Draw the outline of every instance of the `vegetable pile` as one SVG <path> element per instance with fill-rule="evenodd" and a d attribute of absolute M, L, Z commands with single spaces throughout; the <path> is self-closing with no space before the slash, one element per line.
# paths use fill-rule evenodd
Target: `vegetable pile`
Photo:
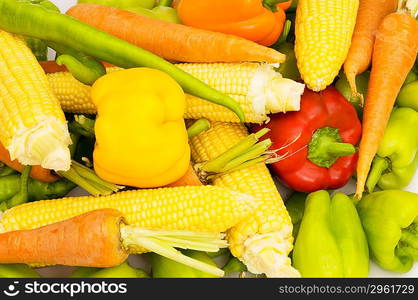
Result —
<path fill-rule="evenodd" d="M 191 0 L 80 0 L 64 14 L 49 0 L 1 0 L 0 6 L 0 277 L 40 277 L 34 269 L 49 265 L 76 266 L 70 277 L 99 277 L 140 278 L 248 276 L 252 274 L 269 277 L 368 277 L 370 260 L 392 272 L 408 272 L 418 259 L 418 194 L 406 191 L 418 167 L 418 26 L 416 1 L 316 0 L 249 0 L 245 1 Z M 128 255 L 141 255 L 150 263 L 151 273 L 129 266 Z M 356 194 L 347 195 L 335 190 L 345 187 L 356 181 Z M 66 196 L 76 187 L 83 189 L 89 196 Z M 286 186 L 295 193 L 287 199 L 281 198 Z M 55 50 L 55 58 L 47 62 L 47 49 Z"/>

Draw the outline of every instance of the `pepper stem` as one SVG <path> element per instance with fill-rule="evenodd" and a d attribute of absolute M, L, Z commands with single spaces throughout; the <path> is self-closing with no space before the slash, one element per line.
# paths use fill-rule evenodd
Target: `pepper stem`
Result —
<path fill-rule="evenodd" d="M 341 157 L 353 154 L 356 152 L 354 145 L 347 143 L 342 143 L 342 139 L 339 133 L 338 129 L 330 127 L 324 127 L 315 131 L 309 144 L 308 149 L 308 159 L 313 163 L 319 166 L 329 168 Z"/>
<path fill-rule="evenodd" d="M 263 2 L 263 6 L 270 10 L 274 12 L 277 12 L 277 4 L 289 1 L 287 0 L 264 0 Z"/>
<path fill-rule="evenodd" d="M 373 161 L 371 168 L 371 170 L 369 174 L 366 182 L 366 186 L 370 194 L 371 193 L 373 192 L 376 185 L 379 181 L 381 176 L 382 176 L 383 172 L 389 168 L 389 164 L 387 160 L 379 156 L 376 156 Z"/>

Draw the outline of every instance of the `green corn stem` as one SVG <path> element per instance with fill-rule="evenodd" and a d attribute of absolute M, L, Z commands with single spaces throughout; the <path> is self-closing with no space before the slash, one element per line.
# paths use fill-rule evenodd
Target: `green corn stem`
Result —
<path fill-rule="evenodd" d="M 217 252 L 218 250 L 221 246 L 225 246 L 224 244 L 222 245 L 209 245 L 205 243 L 189 240 L 191 241 L 185 241 L 181 239 L 172 238 L 168 237 L 160 237 L 159 240 L 170 243 L 172 247 L 179 248 L 183 248 L 183 249 L 191 247 L 195 250 L 199 251 L 210 252 Z"/>
<path fill-rule="evenodd" d="M 191 258 L 183 254 L 179 251 L 175 249 L 173 245 L 168 241 L 161 240 L 161 235 L 157 235 L 153 237 L 150 237 L 150 231 L 147 236 L 142 235 L 143 230 L 142 229 L 129 226 L 121 226 L 121 235 L 123 246 L 128 249 L 132 245 L 139 246 L 155 253 L 201 271 L 220 277 L 224 276 L 224 272 L 220 269 L 216 267 Z M 187 243 L 187 239 L 185 239 L 182 248 L 186 249 L 197 250 Z M 182 239 L 185 233 L 183 232 L 179 232 L 179 239 Z M 201 233 L 189 233 L 197 236 Z M 171 236 L 175 236 L 175 232 L 171 232 Z M 219 247 L 215 250 L 218 251 Z"/>
<path fill-rule="evenodd" d="M 259 157 L 254 159 L 246 162 L 242 164 L 235 168 L 233 168 L 229 170 L 222 173 L 217 173 L 209 175 L 205 178 L 210 181 L 211 181 L 220 176 L 223 175 L 230 173 L 246 168 L 250 167 L 259 163 L 264 163 L 268 161 L 268 158 L 271 156 L 261 156 Z"/>
<path fill-rule="evenodd" d="M 95 172 L 91 169 L 86 167 L 79 163 L 73 160 L 72 165 L 74 167 L 78 174 L 84 178 L 97 185 L 97 186 L 101 186 L 104 190 L 109 190 L 110 193 L 118 190 L 124 187 L 116 185 L 115 185 L 105 181 L 98 177 Z"/>
<path fill-rule="evenodd" d="M 85 190 L 91 194 L 95 196 L 103 195 L 107 195 L 112 193 L 124 187 L 112 184 L 105 181 L 101 179 L 96 175 L 94 171 L 82 165 L 75 161 L 72 161 L 71 168 L 67 171 L 60 171 L 56 172 L 61 176 L 69 180 Z"/>
<path fill-rule="evenodd" d="M 232 160 L 228 163 L 225 166 L 221 171 L 221 173 L 229 171 L 229 170 L 237 168 L 237 167 L 246 162 L 258 158 L 264 153 L 265 153 L 272 144 L 271 140 L 269 139 L 268 139 L 254 145 L 244 154 Z"/>
<path fill-rule="evenodd" d="M 189 140 L 190 139 L 210 129 L 211 126 L 210 121 L 204 118 L 202 118 L 194 122 L 187 130 Z"/>
<path fill-rule="evenodd" d="M 372 193 L 380 178 L 384 172 L 385 171 L 389 168 L 389 164 L 387 160 L 384 158 L 377 156 L 376 156 L 373 161 L 371 168 L 371 170 L 369 174 L 366 182 L 366 186 L 370 194 L 371 193 Z"/>
<path fill-rule="evenodd" d="M 248 136 L 240 141 L 234 146 L 229 149 L 219 156 L 213 159 L 202 164 L 198 164 L 197 167 L 201 170 L 206 172 L 221 173 L 224 167 L 232 160 L 248 152 L 249 149 L 256 144 L 261 137 L 266 134 L 270 130 L 268 128 L 264 128 L 259 131 Z"/>

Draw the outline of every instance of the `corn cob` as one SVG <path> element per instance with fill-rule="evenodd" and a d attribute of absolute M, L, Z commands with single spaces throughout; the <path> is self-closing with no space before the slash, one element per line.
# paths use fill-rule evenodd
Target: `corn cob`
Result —
<path fill-rule="evenodd" d="M 64 114 L 56 98 L 51 91 L 46 77 L 31 51 L 27 46 L 23 39 L 17 36 L 0 30 L 0 141 L 9 151 L 12 160 L 16 159 L 24 165 L 40 165 L 45 168 L 49 169 L 66 171 L 70 168 L 71 160 L 68 146 L 71 142 Z"/>
<path fill-rule="evenodd" d="M 359 4 L 359 0 L 300 0 L 297 7 L 295 30 L 296 39 L 295 46 L 295 51 L 299 70 L 303 79 L 309 88 L 315 91 L 319 91 L 324 89 L 333 82 L 346 58 L 348 53 L 355 24 Z"/>
<path fill-rule="evenodd" d="M 224 232 L 247 216 L 252 209 L 252 196 L 235 192 L 228 189 L 211 186 L 183 187 L 136 190 L 116 193 L 108 196 L 96 197 L 89 196 L 79 197 L 71 197 L 27 203 L 7 210 L 0 219 L 0 232 L 31 229 L 54 223 L 94 210 L 105 208 L 113 208 L 122 212 L 128 224 L 146 229 L 181 230 L 203 232 Z M 132 252 L 139 253 L 144 249 L 132 249 Z"/>
<path fill-rule="evenodd" d="M 282 77 L 279 73 L 275 72 L 272 66 L 266 64 L 250 63 L 242 64 L 178 64 L 177 66 L 187 72 L 211 86 L 235 99 L 241 106 L 244 111 L 246 122 L 259 123 L 268 120 L 267 113 L 273 113 L 291 111 L 296 111 L 300 109 L 300 97 L 304 89 L 304 85 Z M 95 114 L 96 109 L 90 98 L 90 87 L 84 85 L 75 80 L 70 74 L 61 72 L 49 74 L 48 78 L 52 89 L 58 98 L 65 112 Z M 222 121 L 239 122 L 238 116 L 226 108 L 190 95 L 186 95 L 186 107 L 185 118 L 195 119 L 204 118 L 215 121 Z M 119 68 L 107 68 L 108 72 L 115 72 Z"/>
<path fill-rule="evenodd" d="M 212 183 L 216 186 L 226 187 L 255 196 L 256 207 L 251 217 L 244 220 L 228 231 L 228 240 L 231 252 L 246 264 L 250 272 L 257 273 L 264 273 L 270 277 L 279 277 L 298 276 L 298 272 L 291 267 L 291 262 L 288 255 L 292 249 L 292 223 L 279 193 L 267 168 L 263 162 L 243 169 L 216 177 Z M 191 141 L 192 157 L 195 163 L 200 163 L 215 158 L 248 135 L 247 131 L 244 125 L 237 123 L 227 123 L 213 122 L 211 129 L 195 137 Z"/>

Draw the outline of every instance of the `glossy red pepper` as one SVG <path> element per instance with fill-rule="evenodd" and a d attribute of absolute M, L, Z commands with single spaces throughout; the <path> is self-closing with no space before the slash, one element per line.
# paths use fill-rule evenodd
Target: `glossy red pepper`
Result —
<path fill-rule="evenodd" d="M 272 129 L 265 137 L 271 139 L 273 143 L 271 149 L 280 149 L 277 153 L 285 158 L 271 165 L 273 170 L 283 182 L 293 189 L 302 192 L 311 192 L 323 189 L 336 189 L 346 184 L 355 171 L 358 157 L 354 146 L 358 143 L 361 136 L 361 125 L 354 107 L 332 86 L 323 91 L 316 93 L 306 89 L 302 97 L 300 111 L 281 114 L 272 115 L 269 123 L 262 126 Z M 254 130 L 259 130 L 261 126 L 257 126 Z"/>

